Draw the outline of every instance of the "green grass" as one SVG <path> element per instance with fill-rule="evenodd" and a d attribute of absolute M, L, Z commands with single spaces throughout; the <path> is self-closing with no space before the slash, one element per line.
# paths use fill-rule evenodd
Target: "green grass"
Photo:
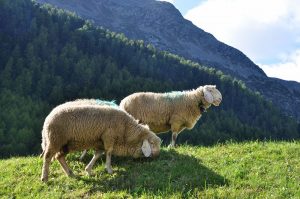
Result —
<path fill-rule="evenodd" d="M 84 163 L 77 161 L 79 153 L 68 156 L 67 161 L 77 177 L 69 178 L 64 174 L 57 161 L 52 162 L 50 169 L 49 181 L 47 184 L 40 182 L 42 159 L 35 157 L 20 157 L 0 160 L 0 198 L 76 198 L 80 197 L 89 198 L 189 198 L 300 198 L 300 142 L 252 142 L 248 143 L 231 143 L 209 147 L 180 146 L 173 150 L 163 148 L 159 158 L 151 161 L 143 159 L 134 160 L 130 158 L 112 158 L 112 165 L 115 171 L 113 175 L 107 174 L 104 169 L 104 156 L 95 166 L 94 171 L 95 175 L 91 177 L 85 176 L 84 167 L 92 156 L 91 152 L 86 158 Z"/>

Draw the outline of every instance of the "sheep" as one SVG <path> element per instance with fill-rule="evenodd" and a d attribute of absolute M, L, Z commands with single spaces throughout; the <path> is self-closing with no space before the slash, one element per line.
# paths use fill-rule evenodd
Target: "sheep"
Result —
<path fill-rule="evenodd" d="M 134 118 L 124 111 L 110 106 L 84 105 L 72 105 L 65 104 L 55 107 L 46 118 L 44 122 L 42 133 L 43 162 L 41 179 L 44 183 L 48 181 L 48 176 L 50 163 L 53 156 L 58 160 L 65 173 L 69 176 L 75 176 L 65 161 L 65 155 L 70 152 L 79 150 L 90 149 L 95 149 L 96 152 L 93 158 L 86 168 L 87 172 L 91 171 L 92 167 L 96 160 L 100 155 L 100 150 L 104 150 L 106 154 L 106 160 L 105 167 L 108 173 L 112 173 L 111 160 L 111 155 L 122 156 L 131 156 L 135 158 L 142 157 L 155 157 L 159 156 L 161 140 L 152 132 L 144 126 L 139 124 Z"/>
<path fill-rule="evenodd" d="M 115 108 L 119 108 L 119 106 L 115 103 L 114 99 L 113 101 L 108 101 L 96 99 L 76 99 L 76 100 L 64 103 L 64 105 L 72 106 L 75 105 L 98 105 L 102 106 L 103 105 L 107 105 Z M 84 161 L 83 160 L 87 153 L 87 150 L 84 150 L 81 155 L 79 159 L 80 161 Z M 97 150 L 95 155 L 99 156 L 98 155 L 99 151 L 98 153 Z"/>
<path fill-rule="evenodd" d="M 129 113 L 141 123 L 147 124 L 154 133 L 162 133 L 171 130 L 172 132 L 172 138 L 169 147 L 174 147 L 176 139 L 179 133 L 186 128 L 188 129 L 192 129 L 201 116 L 212 104 L 218 107 L 222 100 L 222 95 L 215 85 L 204 85 L 206 86 L 201 86 L 194 90 L 186 91 L 181 91 L 165 93 L 142 92 L 131 94 L 123 99 L 120 104 L 120 108 Z"/>

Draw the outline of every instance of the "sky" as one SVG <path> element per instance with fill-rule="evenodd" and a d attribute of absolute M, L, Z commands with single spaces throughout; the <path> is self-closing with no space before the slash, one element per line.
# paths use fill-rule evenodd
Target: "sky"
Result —
<path fill-rule="evenodd" d="M 171 3 L 182 13 L 183 17 L 191 21 L 200 28 L 214 35 L 219 40 L 240 50 L 265 71 L 268 76 L 288 80 L 292 80 L 300 82 L 300 4 L 299 0 L 164 0 Z"/>

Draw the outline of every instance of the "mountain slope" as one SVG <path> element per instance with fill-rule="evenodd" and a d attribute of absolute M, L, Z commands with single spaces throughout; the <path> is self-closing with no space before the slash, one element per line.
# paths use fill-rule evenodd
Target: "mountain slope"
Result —
<path fill-rule="evenodd" d="M 231 47 L 216 40 L 213 35 L 209 34 L 193 25 L 190 21 L 184 19 L 178 10 L 171 4 L 163 1 L 147 0 L 128 0 L 124 1 L 112 0 L 90 0 L 86 1 L 76 0 L 71 1 L 49 0 L 38 0 L 38 2 L 45 3 L 50 3 L 59 7 L 75 12 L 84 18 L 92 20 L 96 24 L 117 32 L 123 33 L 128 37 L 134 39 L 141 39 L 148 43 L 150 43 L 161 50 L 166 50 L 172 53 L 180 55 L 191 59 L 198 60 L 203 64 L 229 70 L 231 72 L 242 77 L 247 77 L 251 75 L 262 76 L 266 76 L 260 68 L 256 66 L 242 53 Z"/>
<path fill-rule="evenodd" d="M 300 83 L 285 81 L 284 80 L 278 81 L 272 78 L 268 78 L 263 71 L 241 52 L 215 39 L 211 34 L 207 33 L 194 25 L 189 21 L 184 19 L 176 8 L 171 4 L 166 2 L 151 0 L 128 0 L 124 1 L 114 0 L 90 0 L 86 1 L 76 0 L 71 1 L 49 0 L 38 0 L 38 2 L 45 3 L 50 3 L 59 7 L 73 11 L 84 18 L 92 21 L 96 24 L 117 32 L 123 33 L 128 37 L 134 39 L 141 39 L 148 43 L 150 43 L 159 49 L 168 51 L 185 57 L 189 59 L 197 61 L 202 64 L 220 69 L 224 72 L 244 81 L 251 89 L 258 91 L 284 111 L 288 115 L 294 116 L 300 122 L 300 96 L 298 90 L 300 90 Z"/>
<path fill-rule="evenodd" d="M 40 182 L 42 159 L 37 157 L 15 158 L 0 161 L 0 198 L 7 198 L 245 198 L 245 196 L 249 198 L 298 198 L 300 194 L 299 185 L 300 161 L 300 142 L 252 142 L 237 144 L 231 143 L 209 147 L 202 147 L 180 146 L 173 150 L 163 148 L 159 157 L 154 160 L 133 160 L 129 158 L 121 158 L 113 157 L 112 162 L 115 173 L 111 176 L 104 171 L 104 156 L 97 162 L 93 170 L 95 175 L 91 177 L 86 176 L 84 168 L 92 156 L 88 155 L 83 163 L 78 161 L 79 154 L 67 156 L 67 161 L 77 178 L 69 178 L 64 174 L 57 161 L 51 163 L 49 178 L 49 182 L 45 184 Z"/>
<path fill-rule="evenodd" d="M 38 154 L 40 149 L 41 131 L 44 119 L 51 109 L 61 103 L 78 98 L 97 98 L 109 100 L 114 99 L 118 102 L 129 94 L 140 91 L 166 92 L 167 91 L 192 89 L 205 84 L 216 84 L 224 96 L 220 107 L 211 107 L 203 116 L 194 129 L 190 131 L 183 131 L 178 138 L 178 143 L 200 144 L 208 145 L 229 140 L 283 139 L 288 140 L 300 138 L 299 126 L 294 119 L 285 116 L 275 107 L 260 96 L 252 92 L 242 83 L 219 71 L 204 67 L 175 55 L 158 51 L 150 45 L 145 45 L 143 41 L 130 40 L 123 35 L 117 34 L 95 26 L 73 14 L 56 9 L 49 5 L 41 7 L 29 0 L 3 0 L 0 5 L 0 107 L 0 157 L 15 155 Z M 163 137 L 167 139 L 171 136 L 166 133 Z"/>

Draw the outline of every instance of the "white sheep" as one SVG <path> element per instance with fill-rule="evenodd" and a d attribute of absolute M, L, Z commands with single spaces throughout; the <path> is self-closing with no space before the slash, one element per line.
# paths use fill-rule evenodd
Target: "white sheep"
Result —
<path fill-rule="evenodd" d="M 119 107 L 129 113 L 141 123 L 149 125 L 150 128 L 153 132 L 158 133 L 166 132 L 170 130 L 172 131 L 172 138 L 170 147 L 174 147 L 176 139 L 179 133 L 186 128 L 192 129 L 201 116 L 204 111 L 212 105 L 219 106 L 222 100 L 222 95 L 216 87 L 215 85 L 204 85 L 206 86 L 201 86 L 194 90 L 178 92 L 161 93 L 143 92 L 131 94 L 122 100 Z"/>
<path fill-rule="evenodd" d="M 76 100 L 64 103 L 64 105 L 70 106 L 79 105 L 97 105 L 101 106 L 106 105 L 116 108 L 120 108 L 119 107 L 115 102 L 116 101 L 108 101 L 97 99 L 76 99 Z M 80 161 L 84 161 L 83 160 L 87 153 L 87 150 L 84 150 L 81 155 L 79 159 Z M 96 151 L 95 155 L 94 156 L 98 157 L 99 159 L 101 151 Z M 94 158 L 92 159 L 94 160 Z"/>
<path fill-rule="evenodd" d="M 69 152 L 87 149 L 94 149 L 97 151 L 93 158 L 85 170 L 90 171 L 97 158 L 100 156 L 100 149 L 105 150 L 106 156 L 106 161 L 105 166 L 109 174 L 112 173 L 111 162 L 111 155 L 122 156 L 133 156 L 134 158 L 143 157 L 154 157 L 159 156 L 161 139 L 147 128 L 140 124 L 131 116 L 127 113 L 119 109 L 114 108 L 110 106 L 82 105 L 69 105 L 63 104 L 53 109 L 50 114 L 46 117 L 42 132 L 43 163 L 41 180 L 45 182 L 48 180 L 49 167 L 52 157 L 56 156 L 64 171 L 69 176 L 74 175 L 65 160 L 65 155 Z"/>

